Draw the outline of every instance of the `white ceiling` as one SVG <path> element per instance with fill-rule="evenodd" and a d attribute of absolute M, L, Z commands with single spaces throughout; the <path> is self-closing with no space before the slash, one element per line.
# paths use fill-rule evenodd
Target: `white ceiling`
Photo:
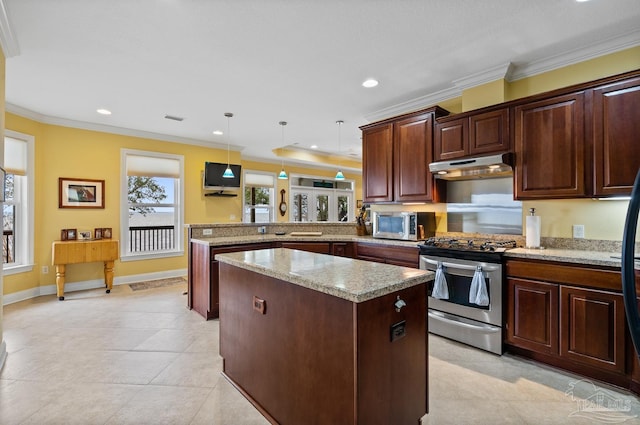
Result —
<path fill-rule="evenodd" d="M 337 120 L 345 120 L 340 132 L 341 154 L 360 156 L 360 126 L 370 121 L 431 105 L 459 94 L 465 84 L 475 84 L 504 77 L 508 63 L 512 63 L 510 78 L 514 79 L 640 44 L 640 0 L 592 0 L 583 4 L 572 0 L 117 0 L 0 0 L 6 14 L 0 35 L 8 58 L 6 64 L 6 109 L 35 117 L 43 121 L 90 128 L 115 127 L 114 131 L 129 134 L 149 133 L 159 138 L 227 148 L 227 136 L 214 136 L 212 130 L 227 130 L 226 111 L 236 114 L 230 121 L 232 149 L 241 150 L 243 158 L 279 162 L 272 150 L 292 143 L 303 149 L 315 144 L 328 153 L 338 151 Z M 371 76 L 381 81 L 378 87 L 366 90 L 360 83 Z M 112 110 L 112 116 L 97 115 L 97 107 Z M 185 118 L 181 123 L 163 118 L 167 114 Z M 283 140 L 279 121 L 288 121 Z"/>

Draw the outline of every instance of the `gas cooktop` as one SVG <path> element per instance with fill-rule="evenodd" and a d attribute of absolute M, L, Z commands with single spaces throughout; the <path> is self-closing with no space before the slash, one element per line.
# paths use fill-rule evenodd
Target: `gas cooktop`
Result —
<path fill-rule="evenodd" d="M 432 249 L 445 249 L 463 251 L 490 252 L 501 253 L 506 251 L 506 249 L 517 247 L 515 240 L 494 240 L 481 238 L 477 239 L 471 238 L 467 239 L 440 237 L 431 237 L 424 241 L 424 243 L 419 245 L 422 251 L 428 251 Z"/>

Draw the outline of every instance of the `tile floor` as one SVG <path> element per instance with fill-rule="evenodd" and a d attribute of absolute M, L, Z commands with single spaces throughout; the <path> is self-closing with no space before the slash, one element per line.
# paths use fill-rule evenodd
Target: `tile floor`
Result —
<path fill-rule="evenodd" d="M 0 376 L 0 424 L 208 424 L 256 425 L 269 423 L 220 375 L 221 359 L 218 355 L 218 321 L 203 321 L 198 314 L 187 309 L 184 285 L 133 292 L 127 285 L 120 285 L 107 296 L 102 289 L 69 293 L 61 303 L 53 295 L 4 306 L 4 334 L 9 355 Z M 628 393 L 562 373 L 509 355 L 500 357 L 430 335 L 430 413 L 422 419 L 423 425 L 448 424 L 575 424 L 612 423 L 640 424 L 640 399 Z M 615 403 L 609 411 L 588 410 L 585 401 L 594 398 Z"/>

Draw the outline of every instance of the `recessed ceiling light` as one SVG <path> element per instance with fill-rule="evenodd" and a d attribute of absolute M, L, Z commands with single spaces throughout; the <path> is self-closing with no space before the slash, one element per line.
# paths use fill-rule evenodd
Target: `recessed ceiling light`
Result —
<path fill-rule="evenodd" d="M 311 145 L 310 148 L 313 149 L 318 149 L 318 146 L 316 145 Z"/>
<path fill-rule="evenodd" d="M 223 132 L 219 130 L 216 130 L 212 132 L 214 133 L 212 134 L 217 135 L 223 135 Z"/>
<path fill-rule="evenodd" d="M 379 83 L 377 80 L 373 79 L 366 79 L 362 84 L 363 87 L 370 88 L 377 86 Z"/>
<path fill-rule="evenodd" d="M 96 110 L 97 112 L 98 113 L 104 115 L 110 115 L 112 114 L 111 111 L 110 111 L 106 109 L 101 108 Z"/>
<path fill-rule="evenodd" d="M 576 2 L 586 2 L 590 0 L 588 0 L 576 0 Z"/>

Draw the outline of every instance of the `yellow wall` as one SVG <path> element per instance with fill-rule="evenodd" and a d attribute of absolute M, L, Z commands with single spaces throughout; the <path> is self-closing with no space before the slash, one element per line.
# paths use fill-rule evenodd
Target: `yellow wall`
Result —
<path fill-rule="evenodd" d="M 97 227 L 111 227 L 115 238 L 120 234 L 120 218 L 120 155 L 123 148 L 183 155 L 185 174 L 185 223 L 213 223 L 242 222 L 242 197 L 204 197 L 201 175 L 205 161 L 224 162 L 228 159 L 226 150 L 126 136 L 46 124 L 12 114 L 6 113 L 6 128 L 35 137 L 35 239 L 34 254 L 35 264 L 32 272 L 5 276 L 4 294 L 9 294 L 42 286 L 55 284 L 55 272 L 50 268 L 48 274 L 41 274 L 42 266 L 51 264 L 51 243 L 60 238 L 60 230 L 66 228 L 88 229 L 92 230 Z M 105 180 L 105 209 L 83 210 L 58 208 L 58 177 L 84 178 Z M 186 269 L 187 259 L 186 255 L 154 260 L 116 262 L 115 271 L 116 278 L 131 275 Z M 103 279 L 102 268 L 93 264 L 82 264 L 67 268 L 65 280 L 69 283 Z M 245 169 L 279 172 L 281 164 L 270 164 L 241 160 L 241 153 L 231 151 L 230 162 L 242 164 Z M 287 166 L 287 171 L 308 175 L 333 176 L 332 171 Z M 348 179 L 354 179 L 360 186 L 360 176 L 344 173 Z M 278 192 L 281 187 L 286 188 L 288 183 L 279 181 Z"/>

